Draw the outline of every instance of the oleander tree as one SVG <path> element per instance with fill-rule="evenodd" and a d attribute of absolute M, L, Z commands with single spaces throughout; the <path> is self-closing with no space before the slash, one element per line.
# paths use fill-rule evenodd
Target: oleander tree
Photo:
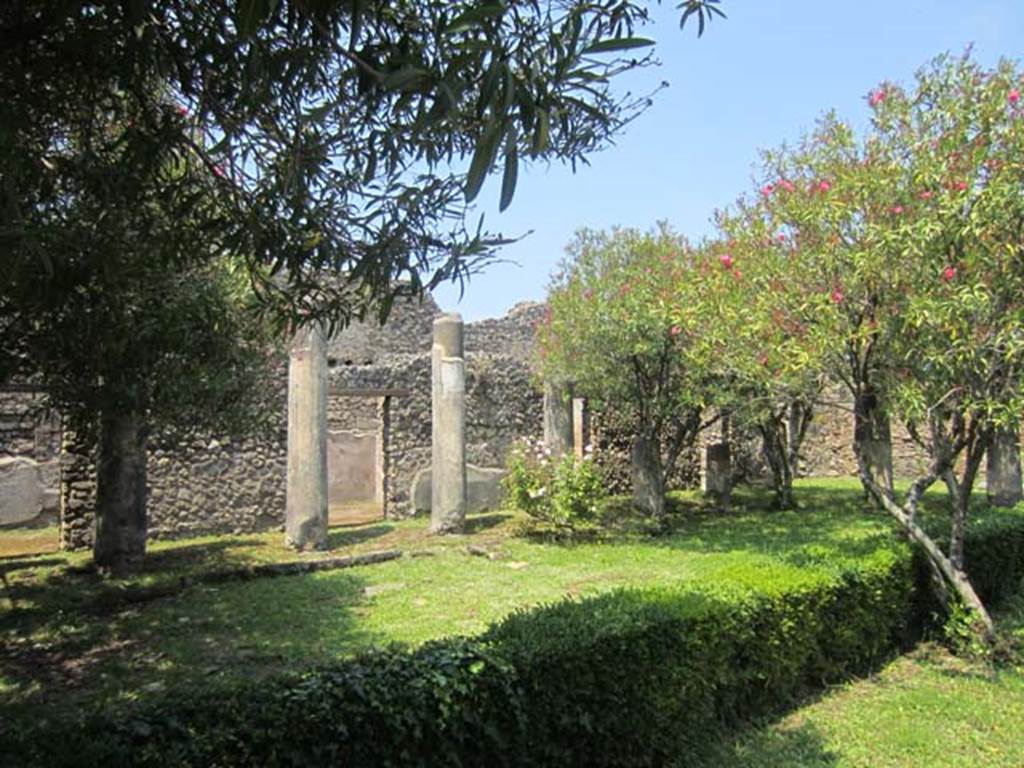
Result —
<path fill-rule="evenodd" d="M 501 208 L 512 202 L 519 167 L 528 162 L 584 163 L 649 106 L 650 96 L 615 89 L 621 75 L 654 64 L 650 41 L 638 35 L 648 18 L 647 3 L 510 0 L 355 2 L 348 0 L 94 0 L 87 2 L 13 0 L 0 5 L 0 244 L 0 380 L 33 375 L 84 434 L 95 427 L 99 454 L 99 494 L 97 555 L 113 570 L 127 572 L 141 563 L 145 537 L 145 435 L 159 420 L 167 426 L 220 414 L 249 375 L 245 364 L 268 322 L 279 331 L 318 321 L 332 329 L 371 313 L 384 317 L 396 295 L 420 293 L 446 280 L 461 280 L 490 260 L 503 239 L 466 220 L 470 205 L 493 169 L 501 168 Z M 701 30 L 719 12 L 717 0 L 689 0 L 680 5 L 682 23 L 695 18 Z M 233 310 L 249 303 L 249 293 L 258 298 L 262 317 L 252 326 Z M 184 416 L 174 403 L 192 403 Z"/>
<path fill-rule="evenodd" d="M 889 146 L 874 137 L 859 138 L 850 126 L 833 114 L 826 114 L 813 132 L 795 147 L 764 152 L 757 203 L 750 202 L 747 218 L 758 222 L 748 233 L 735 233 L 744 248 L 761 249 L 773 255 L 774 275 L 816 310 L 796 322 L 812 331 L 823 371 L 846 390 L 854 405 L 854 452 L 863 461 L 873 481 L 891 496 L 893 487 L 891 427 L 887 387 L 899 322 L 918 264 L 909 262 L 892 244 L 894 232 L 905 220 L 894 200 L 908 183 L 908 170 Z"/>
<path fill-rule="evenodd" d="M 979 631 L 990 638 L 993 624 L 965 574 L 964 543 L 971 495 L 983 458 L 996 429 L 1017 431 L 1024 404 L 1024 163 L 1024 105 L 1020 104 L 1024 76 L 1013 62 L 1003 61 L 995 70 L 986 70 L 968 56 L 940 57 L 921 70 L 911 91 L 886 83 L 872 93 L 875 131 L 905 162 L 911 184 L 890 206 L 914 210 L 908 221 L 894 228 L 893 248 L 917 265 L 917 279 L 898 322 L 890 400 L 930 460 L 899 506 L 881 494 L 868 477 L 864 482 L 925 548 L 944 581 L 976 617 Z M 952 510 L 948 552 L 938 549 L 919 529 L 914 516 L 922 493 L 940 479 L 948 488 Z"/>
<path fill-rule="evenodd" d="M 816 132 L 796 148 L 767 153 L 759 201 L 726 222 L 726 231 L 745 247 L 777 256 L 784 243 L 790 243 L 782 272 L 790 293 L 819 297 L 806 321 L 817 341 L 824 372 L 845 386 L 854 399 L 855 429 L 854 450 L 865 489 L 927 553 L 939 590 L 956 596 L 977 619 L 979 633 L 991 636 L 991 620 L 964 572 L 963 547 L 970 494 L 994 429 L 1015 429 L 1023 404 L 1021 390 L 1024 330 L 1022 310 L 1022 144 L 1021 74 L 1008 62 L 988 72 L 967 57 L 941 57 L 920 71 L 912 91 L 885 82 L 867 96 L 873 115 L 870 131 L 862 139 L 832 114 L 823 119 Z M 892 488 L 888 419 L 898 416 L 928 455 L 928 468 L 899 499 Z M 946 552 L 917 524 L 916 513 L 922 494 L 939 479 L 947 485 L 951 501 L 950 545 Z"/>
<path fill-rule="evenodd" d="M 567 249 L 568 255 L 552 282 L 548 295 L 549 315 L 537 330 L 541 372 L 546 376 L 573 382 L 575 391 L 586 397 L 596 412 L 612 409 L 632 439 L 631 464 L 634 506 L 645 513 L 662 520 L 665 510 L 665 478 L 683 450 L 706 425 L 705 413 L 716 391 L 708 363 L 708 335 L 712 328 L 704 311 L 704 299 L 712 287 L 712 268 L 706 254 L 663 225 L 650 233 L 626 228 L 607 231 L 581 230 Z"/>
<path fill-rule="evenodd" d="M 758 205 L 741 198 L 732 209 L 718 213 L 717 222 L 724 238 L 708 246 L 712 256 L 722 268 L 723 279 L 718 280 L 711 295 L 718 301 L 710 316 L 723 331 L 717 334 L 710 359 L 718 369 L 718 378 L 727 383 L 728 407 L 733 424 L 759 435 L 763 459 L 770 472 L 776 509 L 793 509 L 797 506 L 792 483 L 798 472 L 802 446 L 826 382 L 821 352 L 830 329 L 819 320 L 830 299 L 825 293 L 789 279 L 796 246 L 788 235 L 774 231 Z"/>

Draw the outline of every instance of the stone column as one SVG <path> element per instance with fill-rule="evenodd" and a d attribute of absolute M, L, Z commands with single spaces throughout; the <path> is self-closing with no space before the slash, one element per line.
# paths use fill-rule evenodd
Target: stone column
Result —
<path fill-rule="evenodd" d="M 718 500 L 722 507 L 727 509 L 730 503 L 732 471 L 730 446 L 728 440 L 729 424 L 727 416 L 723 416 L 716 434 L 710 435 L 708 443 L 704 446 L 701 470 L 702 491 Z"/>
<path fill-rule="evenodd" d="M 583 459 L 586 455 L 586 449 L 590 442 L 590 415 L 584 398 L 573 398 L 572 403 L 572 419 L 573 441 L 576 459 Z"/>
<path fill-rule="evenodd" d="M 1006 507 L 1013 506 L 1022 499 L 1022 479 L 1019 438 L 1014 430 L 996 430 L 993 435 L 992 442 L 987 453 L 986 482 L 989 503 L 995 506 Z"/>
<path fill-rule="evenodd" d="M 552 458 L 557 459 L 573 451 L 573 412 L 570 386 L 566 382 L 544 381 L 543 414 L 544 445 L 550 452 Z"/>
<path fill-rule="evenodd" d="M 299 330 L 293 339 L 289 361 L 286 515 L 286 543 L 301 550 L 326 548 L 328 523 L 327 454 L 327 365 L 326 342 L 320 326 L 312 325 Z"/>
<path fill-rule="evenodd" d="M 432 437 L 431 506 L 431 533 L 459 532 L 463 527 L 466 510 L 465 401 L 465 369 L 463 339 L 463 322 L 459 314 L 445 314 L 435 320 L 433 326 L 434 341 L 432 349 Z"/>

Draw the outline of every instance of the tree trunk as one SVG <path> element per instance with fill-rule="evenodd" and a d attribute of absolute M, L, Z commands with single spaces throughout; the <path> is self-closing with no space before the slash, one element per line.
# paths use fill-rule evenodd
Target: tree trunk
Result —
<path fill-rule="evenodd" d="M 785 422 L 779 414 L 773 413 L 761 422 L 758 426 L 762 439 L 762 452 L 771 473 L 774 496 L 773 507 L 780 510 L 793 509 L 795 505 L 792 486 L 793 480 L 793 473 L 790 465 Z"/>
<path fill-rule="evenodd" d="M 877 486 L 881 487 L 890 499 L 894 498 L 891 429 L 888 415 L 882 408 L 872 389 L 865 389 L 854 401 L 854 449 L 859 462 L 863 462 L 870 478 Z M 871 496 L 869 487 L 865 486 L 865 491 Z"/>
<path fill-rule="evenodd" d="M 120 577 L 136 572 L 142 567 L 146 542 L 146 508 L 147 428 L 144 415 L 137 411 L 112 411 L 102 413 L 97 473 L 96 530 L 94 549 L 94 559 L 101 572 Z"/>
<path fill-rule="evenodd" d="M 1001 507 L 1012 507 L 1022 499 L 1022 477 L 1019 439 L 1015 430 L 998 430 L 993 433 L 992 441 L 987 454 L 986 482 L 988 499 L 990 504 Z"/>
<path fill-rule="evenodd" d="M 863 484 L 879 506 L 887 511 L 898 521 L 910 540 L 920 546 L 926 555 L 935 580 L 936 592 L 943 604 L 948 598 L 947 586 L 959 597 L 965 607 L 976 616 L 979 633 L 982 639 L 991 644 L 995 636 L 994 625 L 989 614 L 962 567 L 957 565 L 952 558 L 947 556 L 929 535 L 915 521 L 916 502 L 927 488 L 936 478 L 935 474 L 914 483 L 908 496 L 907 508 L 899 506 L 885 488 L 875 482 L 862 459 L 858 456 L 859 471 Z"/>
<path fill-rule="evenodd" d="M 665 491 L 659 440 L 638 433 L 634 440 L 632 448 L 631 465 L 633 493 L 633 504 L 638 510 L 659 520 L 663 519 L 665 511 Z"/>

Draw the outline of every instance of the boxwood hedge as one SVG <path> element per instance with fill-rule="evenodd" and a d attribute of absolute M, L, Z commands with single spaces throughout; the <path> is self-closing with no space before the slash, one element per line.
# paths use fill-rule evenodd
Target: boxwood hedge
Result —
<path fill-rule="evenodd" d="M 868 669 L 913 640 L 931 606 L 923 596 L 923 564 L 902 544 L 863 557 L 856 566 L 790 583 L 772 581 L 756 588 L 702 589 L 682 587 L 620 591 L 581 601 L 566 601 L 513 614 L 476 639 L 454 638 L 427 644 L 414 651 L 391 650 L 369 653 L 344 663 L 215 693 L 170 695 L 160 701 L 82 717 L 79 722 L 28 729 L 0 756 L 16 765 L 211 766 L 656 765 L 686 755 L 711 734 L 738 721 L 778 709 L 803 692 Z M 971 527 L 967 544 L 968 568 L 982 595 L 991 601 L 1019 583 L 1024 571 L 1024 518 L 1009 515 L 984 519 Z"/>

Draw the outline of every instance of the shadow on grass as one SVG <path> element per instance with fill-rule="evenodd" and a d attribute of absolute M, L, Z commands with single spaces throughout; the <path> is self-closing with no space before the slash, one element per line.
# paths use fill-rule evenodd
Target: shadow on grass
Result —
<path fill-rule="evenodd" d="M 111 705 L 127 699 L 146 700 L 172 690 L 199 690 L 227 686 L 292 669 L 298 670 L 384 641 L 361 628 L 358 611 L 366 598 L 364 578 L 347 571 L 327 574 L 287 576 L 221 584 L 216 586 L 194 585 L 178 595 L 97 617 L 56 607 L 44 590 L 70 591 L 75 586 L 49 584 L 23 595 L 20 604 L 34 607 L 12 611 L 6 626 L 0 628 L 0 720 L 70 715 L 76 708 Z"/>
<path fill-rule="evenodd" d="M 143 572 L 129 581 L 104 579 L 89 567 L 59 568 L 65 561 L 57 558 L 11 561 L 0 565 L 8 610 L 0 610 L 0 719 L 70 711 L 84 703 L 108 703 L 126 698 L 142 699 L 179 686 L 205 688 L 294 668 L 300 669 L 342 653 L 384 641 L 361 630 L 358 613 L 365 598 L 365 581 L 349 570 L 206 585 L 196 576 L 252 563 L 267 542 L 248 537 L 177 545 L 148 552 Z M 365 529 L 335 532 L 333 546 L 349 545 L 387 533 L 392 526 L 382 525 Z"/>
<path fill-rule="evenodd" d="M 15 558 L 0 558 L 0 574 L 6 574 L 18 570 L 45 567 L 51 567 L 66 564 L 67 560 L 61 557 L 41 558 L 30 556 Z"/>
<path fill-rule="evenodd" d="M 393 531 L 395 526 L 391 524 L 383 523 L 365 527 L 353 528 L 337 527 L 329 529 L 327 540 L 328 549 L 331 550 L 358 545 L 367 541 L 384 536 Z"/>
<path fill-rule="evenodd" d="M 499 526 L 512 518 L 512 514 L 506 513 L 494 512 L 467 516 L 465 522 L 464 533 L 470 535 L 482 532 L 489 529 Z"/>
<path fill-rule="evenodd" d="M 143 574 L 167 574 L 171 572 L 189 573 L 198 570 L 215 570 L 243 564 L 250 561 L 251 557 L 233 554 L 233 550 L 245 549 L 250 550 L 266 547 L 267 543 L 259 539 L 237 537 L 217 541 L 178 545 L 165 549 L 148 549 L 144 558 Z"/>

